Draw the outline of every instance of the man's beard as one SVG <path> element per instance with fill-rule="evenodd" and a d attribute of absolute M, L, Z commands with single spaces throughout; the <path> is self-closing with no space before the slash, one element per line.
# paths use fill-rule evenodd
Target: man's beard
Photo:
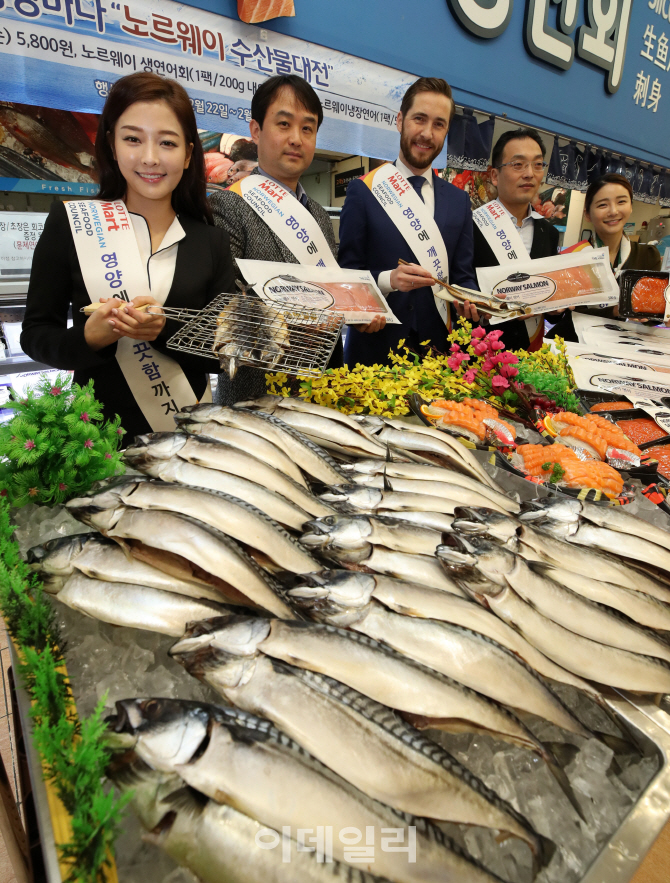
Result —
<path fill-rule="evenodd" d="M 440 153 L 444 143 L 444 138 L 440 145 L 436 147 L 430 155 L 418 156 L 413 153 L 412 145 L 410 139 L 403 130 L 401 133 L 400 147 L 403 155 L 408 162 L 417 168 L 425 169 L 431 166 L 432 162 Z"/>

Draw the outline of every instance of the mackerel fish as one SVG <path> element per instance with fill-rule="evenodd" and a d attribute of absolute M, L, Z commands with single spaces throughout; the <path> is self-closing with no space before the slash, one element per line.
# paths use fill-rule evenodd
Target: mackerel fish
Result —
<path fill-rule="evenodd" d="M 109 510 L 91 512 L 86 510 L 71 510 L 77 517 L 94 526 L 102 528 L 108 536 L 122 540 L 137 540 L 151 547 L 180 555 L 230 585 L 250 603 L 266 609 L 276 615 L 291 618 L 293 614 L 289 607 L 276 594 L 274 582 L 235 541 L 220 531 L 185 515 L 159 510 L 142 510 L 120 507 L 113 511 L 113 522 L 109 521 Z"/>
<path fill-rule="evenodd" d="M 251 657 L 238 654 L 236 642 L 230 641 L 229 652 L 209 646 L 183 653 L 171 651 L 189 672 L 211 686 L 226 700 L 245 711 L 267 718 L 331 769 L 369 796 L 402 811 L 429 818 L 503 830 L 526 841 L 533 849 L 537 848 L 537 837 L 523 818 L 455 760 L 448 752 L 407 724 L 388 708 L 330 677 L 299 668 L 258 653 Z M 208 633 L 209 624 L 195 624 L 187 631 L 186 638 Z M 216 643 L 221 644 L 226 636 L 219 630 Z"/>
<path fill-rule="evenodd" d="M 145 700 L 130 699 L 117 703 L 117 717 L 109 722 L 115 730 L 134 737 L 134 751 L 146 763 L 157 769 L 178 774 L 188 785 L 216 801 L 232 805 L 239 811 L 276 830 L 333 826 L 333 857 L 344 861 L 344 847 L 338 833 L 348 827 L 401 828 L 409 838 L 408 825 L 416 826 L 416 862 L 410 862 L 401 854 L 377 850 L 368 867 L 375 873 L 398 883 L 442 883 L 451 876 L 476 883 L 491 883 L 492 875 L 453 847 L 451 842 L 436 826 L 425 820 L 401 814 L 363 794 L 327 768 L 269 722 L 242 711 L 180 700 L 153 699 Z"/>
<path fill-rule="evenodd" d="M 390 480 L 385 474 L 354 474 L 351 478 L 354 484 L 366 490 L 372 489 L 401 494 L 408 497 L 429 496 L 437 498 L 441 507 L 452 511 L 458 506 L 490 507 L 497 511 L 508 514 L 506 510 L 499 506 L 483 493 L 443 481 L 403 479 L 397 478 Z"/>
<path fill-rule="evenodd" d="M 547 564 L 535 562 L 529 564 L 533 570 L 547 576 L 559 584 L 588 599 L 619 611 L 638 624 L 652 628 L 670 631 L 670 608 L 656 599 L 643 593 L 596 580 L 590 577 Z"/>
<path fill-rule="evenodd" d="M 146 510 L 163 510 L 185 515 L 221 531 L 236 540 L 261 551 L 280 567 L 294 573 L 305 573 L 322 569 L 322 565 L 315 559 L 275 521 L 255 507 L 239 499 L 220 492 L 144 479 L 124 478 L 110 481 L 89 496 L 75 499 L 70 508 L 93 507 L 113 510 L 120 506 Z"/>
<path fill-rule="evenodd" d="M 533 738 L 514 714 L 494 701 L 385 644 L 358 632 L 319 623 L 271 621 L 231 615 L 196 625 L 191 637 L 185 637 L 172 648 L 171 653 L 178 654 L 210 647 L 239 655 L 253 657 L 259 652 L 299 667 L 332 677 L 384 705 L 395 708 L 411 723 L 421 729 L 431 728 L 454 732 L 482 732 L 502 740 L 527 748 L 533 744 Z M 588 732 L 567 718 L 572 730 L 577 726 L 581 735 Z"/>
<path fill-rule="evenodd" d="M 311 515 L 318 517 L 331 513 L 332 509 L 300 485 L 250 454 L 222 442 L 181 433 L 154 433 L 137 437 L 133 446 L 126 449 L 124 460 L 141 471 L 143 465 L 157 459 L 168 460 L 174 457 L 205 467 L 240 476 L 264 485 L 271 490 L 292 500 Z"/>
<path fill-rule="evenodd" d="M 617 506 L 602 507 L 586 501 L 567 498 L 547 498 L 543 500 L 524 504 L 524 511 L 520 516 L 521 521 L 533 521 L 537 518 L 545 517 L 552 521 L 576 524 L 582 519 L 604 528 L 638 537 L 660 546 L 670 551 L 670 532 L 647 521 L 625 511 L 625 507 Z"/>
<path fill-rule="evenodd" d="M 237 408 L 231 408 L 210 404 L 200 404 L 184 408 L 175 418 L 178 424 L 182 422 L 208 422 L 213 421 L 258 435 L 272 442 L 279 448 L 308 475 L 328 485 L 336 485 L 342 482 L 345 478 L 336 461 L 325 451 L 279 419 L 263 413 Z"/>
<path fill-rule="evenodd" d="M 344 467 L 345 471 L 359 475 L 382 475 L 387 477 L 395 490 L 401 490 L 394 480 L 399 479 L 418 482 L 434 482 L 467 489 L 507 512 L 518 512 L 520 507 L 517 502 L 505 494 L 493 489 L 468 475 L 439 466 L 420 463 L 389 462 L 382 460 L 368 460 L 357 461 Z M 450 492 L 443 489 L 442 493 L 448 497 Z"/>
<path fill-rule="evenodd" d="M 169 460 L 150 460 L 137 467 L 147 475 L 168 482 L 187 485 L 225 493 L 246 501 L 262 511 L 279 523 L 296 530 L 300 530 L 302 526 L 311 516 L 285 497 L 254 482 L 229 473 L 196 465 L 176 457 Z"/>
<path fill-rule="evenodd" d="M 544 685 L 535 671 L 506 648 L 482 633 L 449 622 L 405 616 L 391 611 L 374 599 L 361 600 L 358 610 L 349 604 L 344 608 L 329 598 L 324 602 L 310 598 L 309 590 L 294 589 L 289 592 L 292 602 L 297 602 L 314 618 L 331 625 L 342 625 L 343 621 L 351 628 L 381 642 L 498 703 L 537 715 L 571 732 L 584 736 L 586 731 L 551 691 Z"/>
<path fill-rule="evenodd" d="M 194 598 L 206 598 L 216 601 L 223 601 L 221 593 L 205 582 L 186 572 L 182 576 L 162 571 L 132 556 L 128 557 L 116 542 L 97 534 L 82 534 L 51 540 L 28 551 L 27 560 L 31 567 L 42 575 L 60 578 L 60 583 L 55 583 L 60 589 L 64 580 L 78 571 L 91 578 L 111 582 L 120 582 L 146 586 Z"/>
<path fill-rule="evenodd" d="M 286 454 L 272 442 L 252 433 L 232 427 L 226 426 L 215 421 L 211 421 L 207 423 L 180 423 L 180 430 L 193 435 L 208 437 L 227 444 L 251 454 L 289 477 L 306 489 L 307 485 L 300 470 Z"/>
<path fill-rule="evenodd" d="M 115 625 L 148 630 L 176 637 L 183 635 L 186 626 L 189 622 L 212 617 L 235 608 L 203 599 L 199 600 L 159 589 L 119 582 L 106 582 L 90 578 L 78 572 L 70 577 L 56 596 L 58 601 L 92 618 Z"/>
<path fill-rule="evenodd" d="M 342 504 L 348 506 L 351 510 L 369 513 L 373 513 L 381 509 L 398 512 L 419 512 L 453 514 L 455 507 L 459 505 L 456 501 L 427 494 L 396 492 L 368 486 L 353 485 L 334 487 L 320 495 L 320 499 L 333 504 Z"/>
<path fill-rule="evenodd" d="M 204 883 L 317 883 L 388 883 L 387 879 L 376 876 L 336 861 L 325 863 L 317 852 L 290 850 L 290 862 L 283 861 L 283 848 L 259 848 L 258 844 L 278 842 L 280 838 L 274 831 L 226 804 L 220 804 L 188 788 L 180 777 L 154 770 L 138 759 L 112 772 L 111 776 L 116 786 L 133 794 L 131 805 L 145 828 L 150 830 L 142 839 L 161 848 L 180 865 L 188 868 Z"/>
<path fill-rule="evenodd" d="M 539 612 L 539 602 L 534 598 L 533 605 L 524 600 L 511 585 L 515 565 L 514 556 L 505 550 L 479 539 L 475 552 L 468 552 L 472 568 L 484 579 L 464 580 L 460 583 L 472 597 L 487 606 L 506 622 L 520 630 L 526 639 L 557 663 L 583 678 L 622 689 L 645 693 L 666 693 L 670 691 L 670 665 L 659 659 L 604 644 L 579 635 Z M 520 577 L 513 582 L 519 588 L 523 582 Z M 530 595 L 533 589 L 524 585 L 524 591 Z M 462 567 L 467 567 L 463 554 Z"/>
<path fill-rule="evenodd" d="M 387 519 L 374 516 L 330 515 L 308 522 L 304 527 L 301 543 L 309 548 L 325 550 L 331 547 L 343 550 L 363 550 L 367 556 L 370 545 L 380 545 L 395 551 L 429 555 L 433 554 L 442 537 L 442 533 L 391 518 Z"/>
<path fill-rule="evenodd" d="M 350 624 L 346 619 L 347 611 L 353 620 L 360 615 L 358 611 L 373 598 L 397 614 L 447 622 L 473 630 L 492 639 L 514 653 L 543 676 L 582 690 L 601 703 L 603 698 L 592 685 L 559 666 L 542 654 L 515 630 L 475 602 L 444 591 L 432 589 L 419 584 L 378 574 L 370 574 L 345 570 L 332 570 L 310 575 L 301 579 L 298 587 L 306 600 L 312 598 L 315 603 L 330 605 L 331 601 L 341 608 L 343 619 L 337 625 L 346 626 Z M 289 589 L 289 598 L 294 593 Z"/>

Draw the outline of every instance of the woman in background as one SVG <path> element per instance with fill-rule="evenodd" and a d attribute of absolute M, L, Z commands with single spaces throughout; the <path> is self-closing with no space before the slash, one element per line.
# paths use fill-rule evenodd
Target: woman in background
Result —
<path fill-rule="evenodd" d="M 594 226 L 592 246 L 598 249 L 605 247 L 609 250 L 609 258 L 613 273 L 618 280 L 621 270 L 660 271 L 662 261 L 660 253 L 654 246 L 630 241 L 623 230 L 632 213 L 633 188 L 623 175 L 611 173 L 597 178 L 586 190 L 584 212 L 585 219 Z M 553 328 L 549 336 L 576 342 L 578 338 L 574 328 L 571 310 Z M 617 316 L 618 307 L 603 309 L 578 306 L 577 311 L 606 316 Z"/>

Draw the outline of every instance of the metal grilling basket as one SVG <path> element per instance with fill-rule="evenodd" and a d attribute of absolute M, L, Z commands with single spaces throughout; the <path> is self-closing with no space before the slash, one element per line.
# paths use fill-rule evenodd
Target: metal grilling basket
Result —
<path fill-rule="evenodd" d="M 296 306 L 286 307 L 272 306 L 251 293 L 239 294 L 221 293 L 203 311 L 162 308 L 167 318 L 185 323 L 183 327 L 167 341 L 167 348 L 197 356 L 212 358 L 217 354 L 213 351 L 221 314 L 228 312 L 234 319 L 226 344 L 227 361 L 221 365 L 230 364 L 231 376 L 240 364 L 270 371 L 317 378 L 324 373 L 342 329 L 345 319 L 339 313 Z M 259 341 L 261 331 L 265 339 L 283 341 L 273 352 L 265 352 Z"/>

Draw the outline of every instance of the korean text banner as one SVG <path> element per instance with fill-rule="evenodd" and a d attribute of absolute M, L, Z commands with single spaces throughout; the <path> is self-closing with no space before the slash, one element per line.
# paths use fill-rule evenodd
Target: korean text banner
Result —
<path fill-rule="evenodd" d="M 278 74 L 297 74 L 308 80 L 319 94 L 326 115 L 317 140 L 320 148 L 389 159 L 397 157 L 398 141 L 395 120 L 401 98 L 415 77 L 372 62 L 362 61 L 341 52 L 270 31 L 264 32 L 245 23 L 166 0 L 129 0 L 128 4 L 101 0 L 0 0 L 0 100 L 78 111 L 99 112 L 114 80 L 136 71 L 152 71 L 179 81 L 189 92 L 200 129 L 249 135 L 251 97 L 265 78 Z"/>

